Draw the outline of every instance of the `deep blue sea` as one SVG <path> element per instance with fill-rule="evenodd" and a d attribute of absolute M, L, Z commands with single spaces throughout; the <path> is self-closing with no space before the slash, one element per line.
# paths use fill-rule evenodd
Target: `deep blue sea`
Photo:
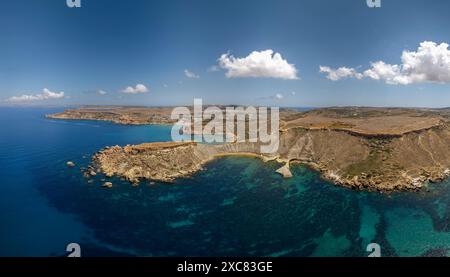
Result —
<path fill-rule="evenodd" d="M 61 111 L 61 109 L 23 108 L 0 108 L 0 256 L 66 256 L 66 244 L 74 242 L 80 244 L 82 256 L 369 256 L 366 247 L 371 241 L 381 245 L 381 256 L 444 256 L 450 254 L 450 182 L 427 186 L 422 192 L 406 192 L 387 195 L 376 193 L 359 192 L 335 186 L 321 179 L 317 173 L 303 166 L 293 166 L 293 179 L 284 179 L 274 172 L 280 165 L 275 162 L 264 163 L 258 159 L 239 157 L 223 158 L 212 162 L 202 171 L 191 178 L 179 180 L 174 184 L 152 184 L 144 182 L 138 187 L 133 187 L 128 183 L 115 178 L 109 179 L 115 184 L 112 189 L 101 188 L 103 176 L 96 176 L 90 184 L 79 169 L 90 164 L 92 154 L 106 146 L 170 140 L 170 126 L 123 126 L 105 122 L 83 121 L 69 121 L 46 119 L 45 114 Z M 77 167 L 67 168 L 66 161 L 74 161 Z"/>

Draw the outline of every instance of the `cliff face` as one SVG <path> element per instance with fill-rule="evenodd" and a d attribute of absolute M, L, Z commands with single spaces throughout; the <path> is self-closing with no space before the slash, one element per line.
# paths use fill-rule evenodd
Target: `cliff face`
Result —
<path fill-rule="evenodd" d="M 362 136 L 340 131 L 329 131 L 321 130 L 317 131 L 292 129 L 286 134 L 282 136 L 282 147 L 279 155 L 286 160 L 300 162 L 309 165 L 322 172 L 323 176 L 337 184 L 359 189 L 388 191 L 420 188 L 427 181 L 436 182 L 441 181 L 450 174 L 450 128 L 446 124 L 417 132 L 412 132 L 399 136 L 376 138 Z"/>
<path fill-rule="evenodd" d="M 280 157 L 287 160 L 314 164 L 325 166 L 331 170 L 344 168 L 361 160 L 366 158 L 369 154 L 369 148 L 365 139 L 361 137 L 351 135 L 345 132 L 329 130 L 307 130 L 299 128 L 295 129 L 291 129 L 281 134 L 279 152 Z"/>
<path fill-rule="evenodd" d="M 390 145 L 391 156 L 387 161 L 392 169 L 399 169 L 402 173 L 402 177 L 413 180 L 411 181 L 418 184 L 428 180 L 435 182 L 441 181 L 449 175 L 450 171 L 450 127 L 446 125 L 441 127 L 427 130 L 417 133 L 411 133 L 399 138 L 394 139 Z"/>

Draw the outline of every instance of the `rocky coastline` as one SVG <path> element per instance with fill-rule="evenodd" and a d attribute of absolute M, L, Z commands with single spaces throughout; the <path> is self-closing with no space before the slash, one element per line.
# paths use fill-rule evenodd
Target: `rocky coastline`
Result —
<path fill-rule="evenodd" d="M 426 182 L 440 182 L 450 175 L 450 160 L 442 155 L 435 157 L 430 156 L 422 160 L 417 157 L 428 151 L 437 152 L 437 149 L 420 147 L 421 143 L 435 139 L 439 137 L 445 141 L 450 140 L 450 130 L 446 128 L 441 130 L 426 130 L 405 147 L 412 151 L 392 150 L 400 140 L 410 139 L 418 134 L 410 134 L 400 138 L 390 138 L 388 142 L 381 140 L 381 146 L 374 142 L 370 143 L 367 138 L 333 131 L 294 129 L 284 134 L 281 138 L 280 151 L 274 155 L 267 155 L 259 153 L 259 145 L 252 143 L 233 143 L 221 145 L 212 145 L 193 143 L 149 143 L 140 145 L 120 147 L 120 146 L 109 147 L 98 152 L 94 157 L 94 164 L 109 177 L 114 176 L 122 177 L 135 184 L 145 180 L 172 182 L 179 178 L 188 177 L 202 169 L 205 164 L 214 159 L 225 156 L 238 155 L 249 155 L 260 158 L 264 161 L 276 160 L 281 166 L 276 172 L 286 178 L 291 178 L 290 165 L 296 163 L 306 165 L 320 172 L 323 177 L 337 185 L 359 190 L 384 191 L 419 190 Z M 409 164 L 401 158 L 411 154 L 410 159 L 416 159 L 416 163 Z M 336 146 L 317 144 L 321 140 L 331 142 Z M 450 155 L 450 149 L 446 149 Z"/>
<path fill-rule="evenodd" d="M 108 177 L 116 176 L 124 178 L 137 185 L 141 180 L 173 182 L 177 179 L 188 177 L 203 169 L 208 162 L 219 157 L 233 155 L 251 155 L 267 161 L 275 160 L 281 164 L 277 172 L 285 178 L 293 177 L 289 167 L 295 163 L 304 164 L 321 173 L 321 176 L 337 185 L 359 190 L 388 192 L 419 189 L 429 182 L 439 182 L 450 176 L 450 130 L 449 111 L 445 111 L 361 108 L 357 109 L 326 109 L 303 113 L 288 112 L 282 115 L 279 150 L 271 156 L 260 153 L 258 143 L 240 142 L 215 145 L 190 142 L 165 142 L 134 145 L 108 147 L 95 154 L 93 158 L 93 166 Z"/>

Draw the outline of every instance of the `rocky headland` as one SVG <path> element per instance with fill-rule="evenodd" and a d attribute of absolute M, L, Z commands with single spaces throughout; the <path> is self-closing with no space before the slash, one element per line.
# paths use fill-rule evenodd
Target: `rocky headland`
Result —
<path fill-rule="evenodd" d="M 85 106 L 75 109 L 68 109 L 61 113 L 52 114 L 46 115 L 46 118 L 72 120 L 95 120 L 112 122 L 117 124 L 130 125 L 161 124 L 172 124 L 176 122 L 170 118 L 172 108 L 164 107 L 158 107 L 148 108 L 144 107 L 110 106 Z"/>

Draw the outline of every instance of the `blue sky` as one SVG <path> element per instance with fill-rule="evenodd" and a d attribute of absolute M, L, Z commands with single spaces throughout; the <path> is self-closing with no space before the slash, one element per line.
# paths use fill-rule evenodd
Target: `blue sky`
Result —
<path fill-rule="evenodd" d="M 422 106 L 435 107 L 450 106 L 450 65 L 441 63 L 438 70 L 424 60 L 421 68 L 401 69 L 396 73 L 404 82 L 393 82 L 387 74 L 374 76 L 364 71 L 375 69 L 370 62 L 383 61 L 391 70 L 393 65 L 402 65 L 401 55 L 404 50 L 419 52 L 418 47 L 425 41 L 434 42 L 431 51 L 440 45 L 439 57 L 449 57 L 441 43 L 450 43 L 450 0 L 382 0 L 382 8 L 368 9 L 365 0 L 272 0 L 226 0 L 166 0 L 162 1 L 136 0 L 82 0 L 82 8 L 69 9 L 64 0 L 0 0 L 0 100 L 8 104 L 64 105 L 75 104 L 191 105 L 195 96 L 210 104 L 222 104 L 265 105 L 310 107 L 355 105 L 374 106 Z M 269 75 L 280 68 L 253 68 L 253 73 L 245 75 L 240 68 L 234 77 L 227 76 L 231 68 L 239 66 L 235 59 L 224 65 L 217 60 L 227 52 L 230 58 L 246 58 L 254 51 L 260 52 L 269 49 L 280 54 L 283 62 L 282 69 L 296 68 L 296 79 Z M 324 72 L 319 72 L 319 66 L 326 66 L 333 70 L 344 67 L 355 71 L 331 81 Z M 24 101 L 11 101 L 12 97 L 23 100 L 23 95 L 28 95 Z M 135 89 L 138 84 L 144 85 L 146 89 Z"/>

